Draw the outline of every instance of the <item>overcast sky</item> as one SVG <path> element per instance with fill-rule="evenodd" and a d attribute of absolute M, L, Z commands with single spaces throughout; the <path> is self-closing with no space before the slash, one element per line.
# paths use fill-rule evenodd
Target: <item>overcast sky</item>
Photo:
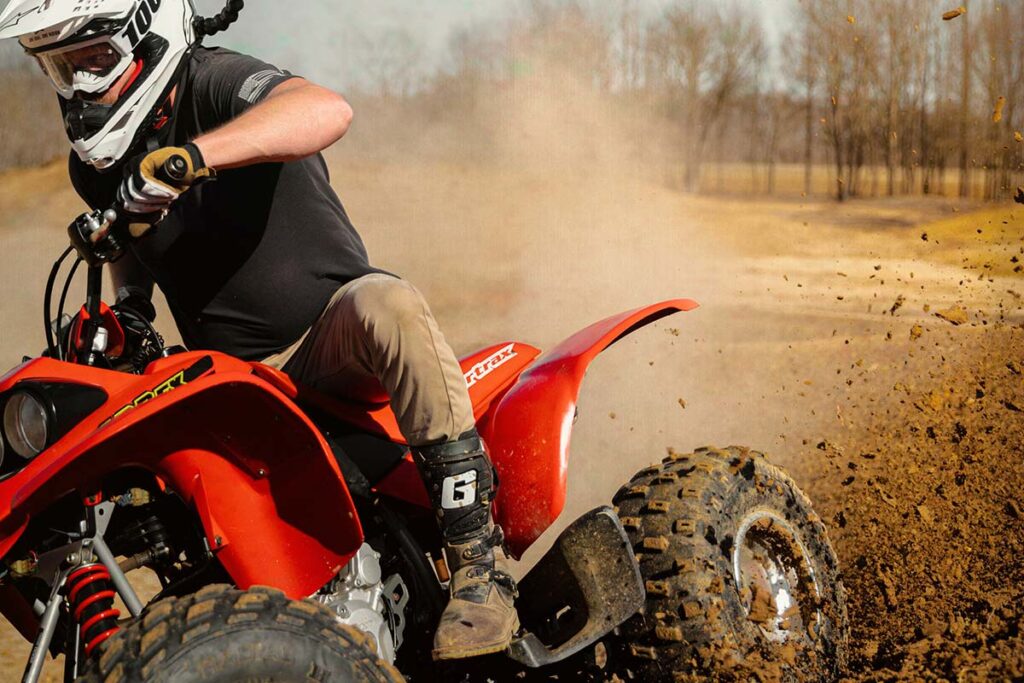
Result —
<path fill-rule="evenodd" d="M 455 30 L 480 23 L 502 23 L 524 6 L 522 0 L 306 0 L 281 3 L 270 0 L 257 0 L 248 4 L 240 22 L 221 38 L 217 38 L 219 43 L 255 53 L 314 78 L 324 79 L 339 78 L 333 85 L 344 86 L 358 79 L 357 72 L 373 53 L 366 46 L 391 34 L 407 35 L 422 44 L 427 71 L 445 62 L 450 37 Z M 770 39 L 774 42 L 791 14 L 795 0 L 733 0 L 739 5 L 761 16 Z M 721 4 L 722 0 L 638 0 L 641 10 L 653 16 L 669 4 Z M 221 4 L 219 0 L 198 0 L 199 11 L 210 12 Z M 622 0 L 588 0 L 590 4 L 615 6 Z"/>
<path fill-rule="evenodd" d="M 207 40 L 207 44 L 219 44 L 251 53 L 277 65 L 337 87 L 344 87 L 359 83 L 367 61 L 373 59 L 374 51 L 399 36 L 405 36 L 421 44 L 425 72 L 445 62 L 449 38 L 454 30 L 479 23 L 503 22 L 521 7 L 523 0 L 290 0 L 249 0 L 238 23 L 225 33 Z M 796 0 L 734 0 L 741 6 L 763 17 L 769 37 L 775 42 Z M 722 0 L 639 0 L 639 8 L 653 15 L 672 2 L 711 4 Z M 202 14 L 212 14 L 223 6 L 223 0 L 196 0 Z M 594 4 L 616 4 L 622 0 L 587 0 Z M 0 52 L 10 58 L 13 45 Z M 0 0 L 0 7 L 5 7 L 9 0 Z"/>
<path fill-rule="evenodd" d="M 335 85 L 346 85 L 356 78 L 374 45 L 390 35 L 405 35 L 422 44 L 425 60 L 433 67 L 443 60 L 451 31 L 474 22 L 507 17 L 514 2 L 509 0 L 435 0 L 428 2 L 413 0 L 306 0 L 287 2 L 271 0 L 254 0 L 248 3 L 238 23 L 228 33 L 207 40 L 209 44 L 221 44 L 255 54 L 282 67 L 322 80 L 336 80 Z M 212 12 L 220 3 L 216 0 L 200 0 L 197 4 L 201 12 Z"/>

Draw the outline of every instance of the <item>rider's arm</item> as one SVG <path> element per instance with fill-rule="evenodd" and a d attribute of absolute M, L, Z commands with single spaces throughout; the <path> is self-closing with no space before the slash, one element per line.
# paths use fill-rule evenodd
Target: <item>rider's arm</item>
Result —
<path fill-rule="evenodd" d="M 138 261 L 129 249 L 121 258 L 114 262 L 109 264 L 109 271 L 111 275 L 114 291 L 118 292 L 123 287 L 139 288 L 148 298 L 152 298 L 154 283 L 149 274 Z"/>
<path fill-rule="evenodd" d="M 347 132 L 354 113 L 346 100 L 339 94 L 300 78 L 292 78 L 275 86 L 263 100 L 226 124 L 193 140 L 200 150 L 206 165 L 219 170 L 266 162 L 279 162 L 295 160 L 317 153 L 340 139 Z"/>

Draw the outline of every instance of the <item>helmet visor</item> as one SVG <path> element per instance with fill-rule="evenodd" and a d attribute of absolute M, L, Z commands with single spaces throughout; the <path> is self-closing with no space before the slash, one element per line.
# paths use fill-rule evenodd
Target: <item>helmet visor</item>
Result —
<path fill-rule="evenodd" d="M 66 98 L 71 98 L 75 92 L 100 93 L 110 88 L 132 63 L 133 57 L 131 53 L 125 53 L 108 37 L 102 37 L 97 40 L 77 44 L 56 50 L 37 52 L 34 56 L 59 93 Z"/>

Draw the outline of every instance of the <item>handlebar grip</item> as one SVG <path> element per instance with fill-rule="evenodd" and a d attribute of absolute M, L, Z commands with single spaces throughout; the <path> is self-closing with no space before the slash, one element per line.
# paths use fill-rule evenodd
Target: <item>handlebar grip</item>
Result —
<path fill-rule="evenodd" d="M 174 154 L 165 160 L 158 174 L 158 179 L 173 182 L 181 182 L 186 176 L 189 169 L 189 163 L 181 154 Z"/>

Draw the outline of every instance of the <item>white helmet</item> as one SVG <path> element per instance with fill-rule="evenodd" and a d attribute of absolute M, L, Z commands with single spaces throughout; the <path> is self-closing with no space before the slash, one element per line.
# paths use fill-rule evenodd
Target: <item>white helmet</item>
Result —
<path fill-rule="evenodd" d="M 196 39 L 194 24 L 195 10 L 191 0 L 12 0 L 0 16 L 0 39 L 18 37 L 25 50 L 37 60 L 59 94 L 67 132 L 73 148 L 82 161 L 100 169 L 107 169 L 127 155 L 141 139 L 150 133 L 180 73 L 180 67 Z M 131 68 L 135 72 L 114 105 L 102 105 L 81 96 L 105 92 Z"/>

